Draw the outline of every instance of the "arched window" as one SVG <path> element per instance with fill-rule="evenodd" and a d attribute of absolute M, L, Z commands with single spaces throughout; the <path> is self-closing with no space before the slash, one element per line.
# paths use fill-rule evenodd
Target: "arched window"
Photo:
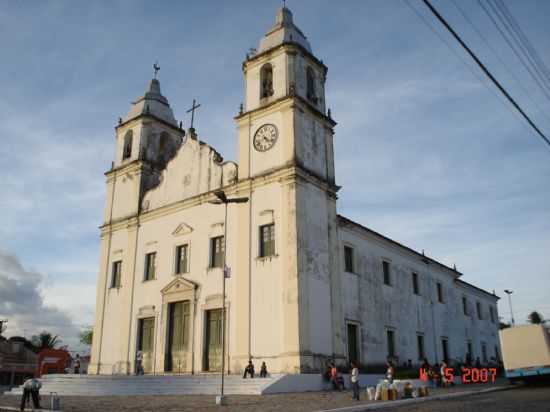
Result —
<path fill-rule="evenodd" d="M 270 63 L 264 65 L 261 69 L 261 74 L 260 78 L 261 86 L 261 93 L 260 98 L 266 98 L 271 96 L 274 94 L 273 85 L 273 71 Z"/>
<path fill-rule="evenodd" d="M 124 142 L 122 160 L 124 160 L 130 158 L 132 154 L 133 133 L 132 130 L 128 130 L 124 137 Z"/>
<path fill-rule="evenodd" d="M 314 73 L 312 68 L 308 67 L 306 70 L 306 95 L 308 99 L 314 102 L 316 102 L 315 86 L 314 77 Z"/>

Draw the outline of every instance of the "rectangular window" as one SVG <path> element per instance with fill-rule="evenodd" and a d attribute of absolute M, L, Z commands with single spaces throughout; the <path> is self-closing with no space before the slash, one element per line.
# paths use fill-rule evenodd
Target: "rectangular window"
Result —
<path fill-rule="evenodd" d="M 387 332 L 387 356 L 391 358 L 395 357 L 396 353 L 395 352 L 395 340 L 394 331 L 388 329 Z"/>
<path fill-rule="evenodd" d="M 500 357 L 499 350 L 497 345 L 494 346 L 495 356 L 495 361 L 500 362 Z"/>
<path fill-rule="evenodd" d="M 175 273 L 178 274 L 188 273 L 188 261 L 189 255 L 188 257 L 189 249 L 188 244 L 183 244 L 185 245 L 180 245 L 176 247 L 176 252 Z"/>
<path fill-rule="evenodd" d="M 352 247 L 348 246 L 344 246 L 345 269 L 345 271 L 350 273 L 354 273 L 354 266 L 353 262 L 354 258 L 353 253 L 354 251 Z"/>
<path fill-rule="evenodd" d="M 391 285 L 390 263 L 387 261 L 383 261 L 383 276 L 384 284 L 389 285 Z"/>
<path fill-rule="evenodd" d="M 487 351 L 487 347 L 486 343 L 482 342 L 481 344 L 482 358 L 484 364 L 487 364 L 488 362 Z"/>
<path fill-rule="evenodd" d="M 152 252 L 145 255 L 145 265 L 144 280 L 146 281 L 155 279 L 156 273 L 156 252 Z"/>
<path fill-rule="evenodd" d="M 268 224 L 266 225 L 260 226 L 260 244 L 259 257 L 275 256 L 275 224 Z"/>
<path fill-rule="evenodd" d="M 224 261 L 223 263 L 224 257 L 224 236 L 219 236 L 210 239 L 211 242 L 210 247 L 210 267 L 214 268 L 215 267 L 223 267 Z"/>
<path fill-rule="evenodd" d="M 462 297 L 462 302 L 463 312 L 465 316 L 468 316 L 468 304 L 467 299 L 466 297 Z"/>
<path fill-rule="evenodd" d="M 425 358 L 424 341 L 424 336 L 420 334 L 418 334 L 417 337 L 417 344 L 418 358 L 419 360 L 423 360 Z"/>
<path fill-rule="evenodd" d="M 480 302 L 476 302 L 476 310 L 478 319 L 481 320 L 483 319 L 482 312 L 481 304 Z"/>
<path fill-rule="evenodd" d="M 420 295 L 419 288 L 418 274 L 413 272 L 412 275 L 412 279 L 413 293 L 417 295 Z"/>
<path fill-rule="evenodd" d="M 444 302 L 443 293 L 442 284 L 439 282 L 437 282 L 437 290 L 438 302 L 442 303 Z"/>
<path fill-rule="evenodd" d="M 117 288 L 121 286 L 121 269 L 122 261 L 119 260 L 112 263 L 112 271 L 111 284 L 111 288 Z"/>
<path fill-rule="evenodd" d="M 494 323 L 495 323 L 495 317 L 494 308 L 491 306 L 489 306 L 489 310 L 491 322 Z"/>

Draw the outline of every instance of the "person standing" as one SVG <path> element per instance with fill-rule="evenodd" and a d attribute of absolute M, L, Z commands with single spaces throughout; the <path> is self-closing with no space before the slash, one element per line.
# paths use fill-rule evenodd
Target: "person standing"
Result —
<path fill-rule="evenodd" d="M 76 357 L 74 363 L 74 374 L 80 374 L 81 361 L 80 360 L 79 354 L 76 354 Z"/>
<path fill-rule="evenodd" d="M 358 401 L 360 400 L 359 387 L 359 371 L 356 362 L 352 361 L 351 364 L 352 369 L 350 379 L 353 392 L 352 400 L 353 399 Z"/>
<path fill-rule="evenodd" d="M 34 409 L 41 409 L 40 402 L 39 392 L 41 387 L 41 383 L 38 379 L 32 378 L 24 382 L 23 387 L 23 393 L 21 401 L 20 410 L 24 411 L 26 405 L 29 401 L 32 396 L 32 400 Z"/>
<path fill-rule="evenodd" d="M 387 379 L 390 384 L 393 383 L 395 373 L 395 369 L 393 364 L 391 360 L 387 360 L 387 366 L 386 377 Z"/>
<path fill-rule="evenodd" d="M 144 374 L 143 363 L 143 354 L 141 350 L 138 350 L 136 356 L 136 375 L 142 375 Z"/>

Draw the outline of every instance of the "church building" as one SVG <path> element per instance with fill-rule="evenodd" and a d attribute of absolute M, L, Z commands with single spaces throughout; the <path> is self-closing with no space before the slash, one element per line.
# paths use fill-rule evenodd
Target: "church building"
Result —
<path fill-rule="evenodd" d="M 244 103 L 235 120 L 237 127 L 238 162 L 227 161 L 191 128 L 185 131 L 175 118 L 156 76 L 116 127 L 114 163 L 106 174 L 106 206 L 101 232 L 100 260 L 90 374 L 134 374 L 137 354 L 142 353 L 144 373 L 195 373 L 220 371 L 223 363 L 228 373 L 240 373 L 251 358 L 257 367 L 265 360 L 270 372 L 293 373 L 317 373 L 329 358 L 344 366 L 354 359 L 364 366 L 382 365 L 388 357 L 400 363 L 418 364 L 425 356 L 429 361 L 477 359 L 486 364 L 499 358 L 497 296 L 463 281 L 462 273 L 343 216 L 338 214 L 333 143 L 335 123 L 325 101 L 326 65 L 314 55 L 308 39 L 295 24 L 289 8 L 282 8 L 257 48 L 243 63 Z M 241 202 L 222 203 L 237 197 Z"/>

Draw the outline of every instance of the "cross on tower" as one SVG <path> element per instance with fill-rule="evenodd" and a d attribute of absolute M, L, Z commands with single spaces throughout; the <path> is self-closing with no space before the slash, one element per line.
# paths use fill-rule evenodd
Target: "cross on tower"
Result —
<path fill-rule="evenodd" d="M 196 100 L 194 99 L 193 98 L 193 102 L 192 107 L 185 113 L 190 113 L 190 111 L 192 115 L 191 118 L 191 126 L 189 127 L 193 128 L 194 120 L 194 114 L 195 110 L 201 106 L 201 104 L 196 104 Z"/>
<path fill-rule="evenodd" d="M 154 76 L 155 80 L 157 78 L 157 74 L 160 69 L 160 65 L 159 67 L 158 62 L 159 61 L 155 62 L 153 66 L 154 72 Z"/>

